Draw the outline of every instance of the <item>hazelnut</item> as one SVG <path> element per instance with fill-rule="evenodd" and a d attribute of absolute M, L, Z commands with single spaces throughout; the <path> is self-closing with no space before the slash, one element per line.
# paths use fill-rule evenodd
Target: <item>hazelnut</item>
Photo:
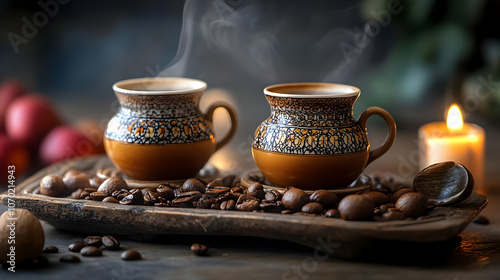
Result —
<path fill-rule="evenodd" d="M 360 194 L 368 198 L 373 202 L 375 206 L 379 206 L 385 204 L 386 204 L 390 201 L 389 200 L 387 197 L 387 196 L 380 192 L 376 191 L 368 191 Z"/>
<path fill-rule="evenodd" d="M 265 193 L 262 184 L 258 182 L 255 182 L 248 187 L 247 193 L 260 200 L 265 198 Z"/>
<path fill-rule="evenodd" d="M 341 200 L 338 206 L 338 210 L 340 215 L 343 219 L 355 221 L 360 220 L 371 220 L 374 215 L 374 207 L 375 209 L 374 203 L 370 199 L 365 196 L 357 194 L 353 194 L 345 197 Z"/>
<path fill-rule="evenodd" d="M 310 201 L 321 203 L 324 208 L 328 209 L 332 208 L 337 204 L 339 200 L 338 196 L 334 193 L 326 190 L 318 190 L 313 193 L 312 193 L 310 197 Z"/>
<path fill-rule="evenodd" d="M 63 179 L 64 184 L 68 192 L 73 192 L 78 189 L 81 189 L 90 188 L 91 186 L 88 176 L 82 173 L 78 173 L 80 174 L 72 175 L 65 175 Z"/>
<path fill-rule="evenodd" d="M 10 260 L 10 257 L 6 255 L 10 253 L 10 249 L 12 245 L 9 241 L 10 236 L 15 235 L 15 258 L 16 262 L 21 262 L 35 259 L 40 256 L 44 246 L 45 241 L 45 237 L 43 229 L 38 219 L 30 212 L 24 209 L 16 209 L 4 212 L 0 217 L 0 262 L 4 263 Z M 8 220 L 8 218 L 17 218 L 17 220 Z M 11 223 L 15 223 L 15 227 L 10 227 Z"/>
<path fill-rule="evenodd" d="M 407 217 L 417 217 L 422 215 L 426 213 L 428 209 L 428 200 L 423 194 L 413 192 L 409 192 L 401 196 L 397 201 L 395 207 L 403 213 Z"/>
<path fill-rule="evenodd" d="M 286 208 L 295 211 L 300 211 L 303 206 L 307 203 L 309 202 L 309 198 L 307 194 L 302 190 L 294 187 L 290 187 L 283 195 L 282 200 L 282 205 Z"/>
<path fill-rule="evenodd" d="M 402 188 L 393 193 L 390 199 L 391 204 L 392 203 L 396 203 L 396 202 L 402 195 L 410 192 L 414 192 L 413 189 L 409 188 Z"/>
<path fill-rule="evenodd" d="M 205 185 L 200 181 L 194 178 L 190 178 L 185 181 L 181 188 L 181 191 L 184 192 L 198 191 L 201 193 L 205 193 Z"/>
<path fill-rule="evenodd" d="M 56 197 L 61 197 L 65 195 L 66 193 L 66 189 L 62 178 L 56 175 L 52 174 L 53 175 L 48 175 L 42 178 L 40 182 L 40 192 L 42 195 L 46 195 Z"/>
<path fill-rule="evenodd" d="M 107 196 L 111 196 L 114 191 L 124 189 L 128 189 L 128 186 L 126 182 L 123 178 L 119 177 L 112 177 L 107 179 L 101 184 L 97 190 L 99 192 L 106 194 Z"/>

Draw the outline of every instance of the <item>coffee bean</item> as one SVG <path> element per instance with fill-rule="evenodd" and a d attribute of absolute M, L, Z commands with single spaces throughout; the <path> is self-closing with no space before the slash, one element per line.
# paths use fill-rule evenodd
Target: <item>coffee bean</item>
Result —
<path fill-rule="evenodd" d="M 353 194 L 345 197 L 341 200 L 338 206 L 338 210 L 340 214 L 343 219 L 355 221 L 362 220 L 369 220 L 373 218 L 374 214 L 374 205 L 372 201 L 368 198 L 364 196 L 357 194 Z"/>
<path fill-rule="evenodd" d="M 80 199 L 87 199 L 85 198 L 90 197 L 90 193 L 86 191 L 82 191 L 80 194 Z"/>
<path fill-rule="evenodd" d="M 141 255 L 138 251 L 134 250 L 126 250 L 120 255 L 121 259 L 126 260 L 139 260 L 143 257 Z"/>
<path fill-rule="evenodd" d="M 215 203 L 217 203 L 217 199 L 211 197 L 206 194 L 203 194 L 199 200 L 197 202 L 196 208 L 207 209 L 209 209 L 213 208 L 211 206 Z"/>
<path fill-rule="evenodd" d="M 200 199 L 202 195 L 199 191 L 191 191 L 189 192 L 179 193 L 177 197 L 176 198 L 172 200 L 172 205 L 178 207 L 194 207 L 192 203 L 196 203 L 198 199 Z"/>
<path fill-rule="evenodd" d="M 221 180 L 222 184 L 220 185 L 226 187 L 230 187 L 232 186 L 235 179 L 235 175 L 228 175 L 224 177 Z"/>
<path fill-rule="evenodd" d="M 407 217 L 417 217 L 422 215 L 426 213 L 428 209 L 427 205 L 428 201 L 427 197 L 419 193 L 413 192 L 409 192 L 402 195 L 397 201 L 395 205 L 397 209 L 398 209 Z"/>
<path fill-rule="evenodd" d="M 81 194 L 83 191 L 83 189 L 79 189 L 71 193 L 70 197 L 74 199 L 80 199 Z"/>
<path fill-rule="evenodd" d="M 375 191 L 367 191 L 360 194 L 368 198 L 373 202 L 375 206 L 379 206 L 385 204 L 386 204 L 390 201 L 389 200 L 386 195 L 382 194 L 381 192 Z"/>
<path fill-rule="evenodd" d="M 97 192 L 97 189 L 96 188 L 88 187 L 89 188 L 84 188 L 83 190 L 90 193 L 95 192 Z"/>
<path fill-rule="evenodd" d="M 113 197 L 111 196 L 109 196 L 107 197 L 102 200 L 103 202 L 114 203 L 119 203 L 119 201 Z"/>
<path fill-rule="evenodd" d="M 249 201 L 245 201 L 240 204 L 237 204 L 236 206 L 236 210 L 245 211 L 251 211 L 256 210 L 259 208 L 259 204 L 258 200 L 253 200 Z"/>
<path fill-rule="evenodd" d="M 60 250 L 55 246 L 50 245 L 46 247 L 45 247 L 42 252 L 45 253 L 56 253 Z"/>
<path fill-rule="evenodd" d="M 119 248 L 120 247 L 120 243 L 117 239 L 110 235 L 107 235 L 102 237 L 102 243 L 106 249 L 113 250 L 115 250 Z"/>
<path fill-rule="evenodd" d="M 98 247 L 102 246 L 102 237 L 100 236 L 89 236 L 84 239 L 84 243 L 88 246 L 93 246 Z"/>
<path fill-rule="evenodd" d="M 216 203 L 215 203 L 213 204 L 212 204 L 210 208 L 213 209 L 218 209 L 216 210 L 220 209 L 220 204 Z"/>
<path fill-rule="evenodd" d="M 195 255 L 199 256 L 203 256 L 207 255 L 208 251 L 208 247 L 205 245 L 197 243 L 195 243 L 191 245 L 191 250 Z"/>
<path fill-rule="evenodd" d="M 277 201 L 281 200 L 282 196 L 281 192 L 280 192 L 276 190 L 269 190 L 265 195 L 265 199 L 269 201 Z"/>
<path fill-rule="evenodd" d="M 385 205 L 382 205 L 378 208 L 380 208 L 380 212 L 383 213 L 384 213 L 388 212 L 388 208 L 386 203 Z"/>
<path fill-rule="evenodd" d="M 73 243 L 68 246 L 68 250 L 74 252 L 81 252 L 79 251 L 87 245 L 83 242 L 75 242 Z"/>
<path fill-rule="evenodd" d="M 87 257 L 96 256 L 102 256 L 102 252 L 98 247 L 92 246 L 86 246 L 80 250 L 80 254 L 83 256 Z"/>
<path fill-rule="evenodd" d="M 209 190 L 207 189 L 212 189 L 219 186 L 223 186 L 223 183 L 221 179 L 216 179 L 211 181 L 207 184 L 206 189 Z"/>
<path fill-rule="evenodd" d="M 230 188 L 221 186 L 219 186 L 209 189 L 207 188 L 206 192 L 205 193 L 210 196 L 214 198 L 215 198 L 221 195 L 228 193 L 230 190 Z"/>
<path fill-rule="evenodd" d="M 113 192 L 111 196 L 118 200 L 119 201 L 123 199 L 123 198 L 129 194 L 129 191 L 125 189 L 120 189 L 122 190 L 117 190 Z"/>
<path fill-rule="evenodd" d="M 282 211 L 281 202 L 282 201 L 274 201 L 266 200 L 262 200 L 259 205 L 259 208 L 264 211 L 267 212 L 275 213 L 279 213 Z"/>
<path fill-rule="evenodd" d="M 104 193 L 109 196 L 110 195 L 112 195 L 114 191 L 124 189 L 128 189 L 128 186 L 126 182 L 123 178 L 119 177 L 112 177 L 107 179 L 99 186 L 98 191 Z"/>
<path fill-rule="evenodd" d="M 339 200 L 338 196 L 334 193 L 326 190 L 317 190 L 311 194 L 310 199 L 311 202 L 317 202 L 321 204 L 324 208 L 328 209 L 332 208 L 337 204 Z"/>
<path fill-rule="evenodd" d="M 174 192 L 173 190 L 168 183 L 160 185 L 159 185 L 157 189 L 156 190 L 159 196 L 168 200 L 172 200 L 174 197 Z"/>
<path fill-rule="evenodd" d="M 65 186 L 62 178 L 56 175 L 48 175 L 44 177 L 43 177 L 41 181 L 40 182 L 40 194 L 55 197 L 61 197 L 66 195 L 66 188 Z"/>
<path fill-rule="evenodd" d="M 146 190 L 143 195 L 143 200 L 144 205 L 153 205 L 158 202 L 159 202 L 158 195 L 154 190 Z"/>
<path fill-rule="evenodd" d="M 302 190 L 294 187 L 290 187 L 283 195 L 282 200 L 282 205 L 286 208 L 295 211 L 299 211 L 305 204 L 309 202 L 309 198 L 307 194 Z"/>
<path fill-rule="evenodd" d="M 90 195 L 91 198 L 96 201 L 101 201 L 108 196 L 107 195 L 107 194 L 100 192 L 92 192 Z"/>
<path fill-rule="evenodd" d="M 264 199 L 265 195 L 265 193 L 262 184 L 258 182 L 254 182 L 256 183 L 251 184 L 247 190 L 247 193 L 258 199 Z"/>
<path fill-rule="evenodd" d="M 188 179 L 187 179 L 182 186 L 181 189 L 182 192 L 186 192 L 197 191 L 201 193 L 205 193 L 205 185 L 200 181 L 196 179 L 192 178 Z"/>
<path fill-rule="evenodd" d="M 334 209 L 330 209 L 324 213 L 325 217 L 332 218 L 340 218 L 340 214 L 338 210 Z"/>
<path fill-rule="evenodd" d="M 392 203 L 396 203 L 397 200 L 404 194 L 410 192 L 415 192 L 410 188 L 403 188 L 399 190 L 398 190 L 391 195 L 390 202 Z"/>
<path fill-rule="evenodd" d="M 306 204 L 301 208 L 302 213 L 303 212 L 308 213 L 321 213 L 323 210 L 323 206 L 321 203 L 317 202 L 310 202 Z"/>
<path fill-rule="evenodd" d="M 400 211 L 396 210 L 398 211 L 391 211 L 387 212 L 382 215 L 382 219 L 385 220 L 389 221 L 390 220 L 403 220 L 405 219 L 405 215 Z"/>
<path fill-rule="evenodd" d="M 489 220 L 486 216 L 480 215 L 476 217 L 476 218 L 472 221 L 477 224 L 485 225 L 489 224 Z"/>
<path fill-rule="evenodd" d="M 138 189 L 133 189 L 131 190 L 130 190 L 128 195 L 126 195 L 123 199 L 119 201 L 120 204 L 129 205 L 138 205 L 143 204 L 143 199 L 142 192 Z"/>
<path fill-rule="evenodd" d="M 72 263 L 76 262 L 80 262 L 80 258 L 78 256 L 72 255 L 66 254 L 68 255 L 64 255 L 60 257 L 60 262 L 68 262 Z"/>
<path fill-rule="evenodd" d="M 228 201 L 223 201 L 220 205 L 220 209 L 223 210 L 234 210 L 235 208 L 235 201 L 233 200 L 226 200 Z"/>
<path fill-rule="evenodd" d="M 233 193 L 243 193 L 245 190 L 245 188 L 241 186 L 234 186 L 236 187 L 232 187 L 230 191 Z"/>

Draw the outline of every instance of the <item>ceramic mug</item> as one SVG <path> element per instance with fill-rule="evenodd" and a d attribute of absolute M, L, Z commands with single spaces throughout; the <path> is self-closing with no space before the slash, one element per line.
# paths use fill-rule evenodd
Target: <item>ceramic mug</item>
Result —
<path fill-rule="evenodd" d="M 384 154 L 392 145 L 396 136 L 396 125 L 391 115 L 383 109 L 378 107 L 370 107 L 363 112 L 357 121 L 353 117 L 353 106 L 360 94 L 360 89 L 348 85 L 325 83 L 290 83 L 270 86 L 264 89 L 265 96 L 271 108 L 271 115 L 256 130 L 252 146 L 252 155 L 258 167 L 266 179 L 271 183 L 282 187 L 293 186 L 305 189 L 335 189 L 347 187 L 358 178 L 366 166 Z M 377 149 L 372 149 L 369 144 L 366 126 L 367 119 L 373 115 L 380 115 L 385 121 L 389 129 L 387 138 L 381 147 Z"/>
<path fill-rule="evenodd" d="M 194 177 L 197 173 L 206 163 L 214 152 L 226 144 L 234 135 L 237 125 L 237 120 L 235 111 L 230 105 L 223 103 L 212 104 L 205 115 L 199 111 L 199 101 L 207 86 L 204 81 L 185 78 L 159 77 L 157 78 L 143 78 L 126 80 L 115 83 L 113 89 L 119 101 L 121 107 L 109 122 L 105 134 L 104 142 L 106 153 L 114 164 L 124 173 L 132 178 L 140 180 L 159 180 L 182 179 Z M 231 119 L 231 130 L 224 139 L 217 141 L 214 135 L 212 121 L 214 111 L 219 107 L 227 110 Z"/>

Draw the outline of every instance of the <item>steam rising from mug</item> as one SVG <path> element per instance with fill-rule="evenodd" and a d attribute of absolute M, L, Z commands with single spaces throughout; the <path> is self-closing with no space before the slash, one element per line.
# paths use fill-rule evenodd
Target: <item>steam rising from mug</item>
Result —
<path fill-rule="evenodd" d="M 225 60 L 218 63 L 229 64 L 239 74 L 250 75 L 266 84 L 275 82 L 295 80 L 300 81 L 308 80 L 321 81 L 345 80 L 360 67 L 356 62 L 360 55 L 347 60 L 340 46 L 343 42 L 354 46 L 356 20 L 358 12 L 349 1 L 338 1 L 333 5 L 324 1 L 285 1 L 211 0 L 187 0 L 184 7 L 183 24 L 178 51 L 173 61 L 161 71 L 158 76 L 187 76 L 208 79 L 204 76 L 207 72 L 216 71 L 219 66 L 215 63 L 205 63 L 212 56 L 216 55 Z M 232 75 L 226 72 L 221 74 Z"/>

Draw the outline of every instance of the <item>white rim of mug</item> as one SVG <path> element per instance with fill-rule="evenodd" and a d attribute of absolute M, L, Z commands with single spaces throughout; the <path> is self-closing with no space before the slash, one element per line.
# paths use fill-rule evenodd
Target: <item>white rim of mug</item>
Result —
<path fill-rule="evenodd" d="M 198 92 L 203 91 L 207 88 L 207 84 L 203 81 L 195 79 L 179 77 L 151 77 L 149 78 L 139 78 L 123 80 L 115 83 L 112 87 L 114 91 L 124 94 L 149 95 L 154 95 L 185 94 Z M 152 82 L 163 83 L 168 83 L 172 84 L 173 82 L 186 84 L 185 89 L 173 90 L 149 90 L 144 86 L 144 90 L 127 88 L 127 86 L 141 84 L 151 84 Z"/>
<path fill-rule="evenodd" d="M 303 83 L 285 83 L 272 85 L 265 88 L 264 91 L 265 95 L 277 97 L 292 98 L 328 98 L 351 97 L 358 96 L 361 92 L 359 88 L 350 85 L 342 84 L 331 83 L 309 82 L 305 82 Z M 279 88 L 296 88 L 299 87 L 304 87 L 303 93 L 312 91 L 305 88 L 310 87 L 321 88 L 325 90 L 318 90 L 324 94 L 300 94 L 301 91 L 293 90 L 288 91 L 284 90 L 279 91 L 273 91 L 274 89 Z M 342 91 L 333 93 L 331 91 L 342 89 Z"/>

